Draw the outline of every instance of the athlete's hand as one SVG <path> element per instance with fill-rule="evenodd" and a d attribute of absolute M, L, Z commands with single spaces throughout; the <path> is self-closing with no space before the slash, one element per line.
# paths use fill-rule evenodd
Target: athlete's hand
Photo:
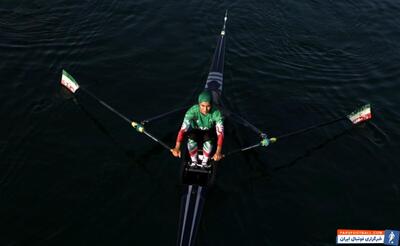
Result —
<path fill-rule="evenodd" d="M 173 156 L 178 158 L 179 157 L 180 159 L 181 155 L 181 152 L 179 148 L 175 148 L 170 150 L 171 151 Z"/>
<path fill-rule="evenodd" d="M 212 158 L 213 160 L 218 161 L 222 159 L 223 157 L 223 156 L 220 152 L 216 152 Z"/>

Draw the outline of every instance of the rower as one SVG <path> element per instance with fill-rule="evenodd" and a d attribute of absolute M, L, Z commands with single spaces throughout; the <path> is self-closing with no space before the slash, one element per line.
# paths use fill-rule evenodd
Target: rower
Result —
<path fill-rule="evenodd" d="M 186 113 L 182 125 L 178 134 L 175 147 L 171 151 L 174 157 L 181 157 L 180 147 L 185 134 L 187 133 L 188 139 L 187 146 L 191 161 L 190 166 L 209 167 L 208 162 L 213 147 L 212 138 L 212 128 L 215 128 L 218 140 L 217 141 L 217 147 L 214 155 L 212 159 L 218 162 L 222 157 L 222 147 L 224 135 L 223 117 L 221 111 L 212 105 L 212 94 L 208 91 L 203 91 L 198 97 L 198 104 L 192 106 Z M 203 157 L 200 164 L 198 158 L 198 140 L 203 141 Z"/>

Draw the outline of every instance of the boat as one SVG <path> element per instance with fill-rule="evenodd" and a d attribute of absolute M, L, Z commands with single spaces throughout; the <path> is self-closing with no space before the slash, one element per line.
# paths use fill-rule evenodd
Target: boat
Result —
<path fill-rule="evenodd" d="M 242 117 L 226 108 L 221 99 L 223 88 L 223 79 L 225 51 L 226 25 L 228 14 L 226 11 L 222 29 L 217 39 L 217 44 L 214 53 L 204 89 L 211 92 L 213 100 L 213 107 L 220 109 L 223 115 L 252 130 L 261 138 L 261 141 L 250 146 L 233 150 L 224 155 L 224 158 L 233 154 L 242 152 L 261 147 L 266 147 L 271 143 L 275 143 L 278 139 L 282 139 L 294 136 L 322 127 L 344 120 L 348 120 L 354 124 L 359 124 L 372 118 L 370 103 L 348 115 L 342 116 L 332 120 L 287 133 L 277 137 L 270 138 L 262 131 Z M 217 169 L 212 160 L 210 160 L 211 168 L 190 167 L 186 147 L 185 149 L 181 169 L 181 179 L 183 187 L 183 193 L 181 199 L 181 203 L 177 241 L 177 246 L 192 246 L 196 244 L 196 237 L 208 189 L 213 186 Z M 79 86 L 77 82 L 70 74 L 63 70 L 61 80 L 61 84 L 73 94 L 84 92 L 113 113 L 131 125 L 136 131 L 145 135 L 162 146 L 169 151 L 171 150 L 170 146 L 159 139 L 145 129 L 144 125 L 152 121 L 180 111 L 187 107 L 175 109 L 169 112 L 139 122 L 133 121 L 100 99 L 87 89 Z M 202 157 L 201 150 L 198 150 L 200 160 Z"/>
<path fill-rule="evenodd" d="M 181 200 L 181 207 L 179 227 L 177 241 L 177 246 L 190 246 L 195 245 L 197 231 L 205 201 L 207 190 L 209 188 L 213 185 L 216 173 L 216 167 L 213 160 L 209 159 L 210 168 L 191 167 L 189 164 L 191 159 L 188 156 L 187 150 L 185 150 L 182 163 L 181 174 L 182 182 L 184 191 Z M 223 86 L 223 77 L 225 50 L 225 44 L 226 24 L 228 16 L 226 11 L 222 29 L 218 37 L 216 46 L 204 89 L 210 91 L 213 99 L 213 107 L 216 107 L 220 109 L 223 107 L 221 98 Z M 199 149 L 199 159 L 202 159 L 202 151 Z"/>

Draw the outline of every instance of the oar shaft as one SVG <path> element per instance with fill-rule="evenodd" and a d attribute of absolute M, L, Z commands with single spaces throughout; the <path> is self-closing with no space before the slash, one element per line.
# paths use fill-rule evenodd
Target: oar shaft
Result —
<path fill-rule="evenodd" d="M 238 121 L 241 121 L 241 124 L 247 127 L 248 127 L 261 136 L 265 135 L 265 133 L 264 133 L 248 121 L 242 117 L 237 114 L 234 114 L 233 112 L 233 116 L 237 118 L 235 119 L 238 119 Z"/>
<path fill-rule="evenodd" d="M 143 133 L 152 139 L 160 144 L 165 148 L 168 150 L 172 149 L 167 145 L 167 144 L 160 140 L 155 137 L 146 131 L 143 131 Z"/>
<path fill-rule="evenodd" d="M 226 157 L 236 153 L 245 151 L 256 148 L 260 146 L 260 143 L 258 143 L 247 147 L 238 149 L 231 151 L 224 155 L 224 157 Z"/>
<path fill-rule="evenodd" d="M 151 122 L 165 117 L 169 115 L 186 109 L 190 107 L 191 106 L 187 106 L 179 108 L 178 108 L 158 115 L 144 120 L 140 122 L 143 124 L 146 124 Z"/>
<path fill-rule="evenodd" d="M 266 134 L 262 132 L 262 131 L 245 119 L 239 115 L 235 113 L 234 113 L 229 110 L 225 108 L 223 108 L 223 112 L 228 116 L 229 116 L 238 123 L 244 126 L 249 128 L 259 135 L 262 139 L 263 138 L 267 135 Z"/>
<path fill-rule="evenodd" d="M 136 127 L 137 123 L 135 122 L 134 122 L 125 116 L 109 105 L 100 99 L 88 90 L 81 88 L 81 89 L 94 99 L 121 118 L 126 121 L 131 125 L 133 126 L 135 125 Z M 141 132 L 145 134 L 145 135 L 149 137 L 156 142 L 160 144 L 169 151 L 171 149 L 167 144 L 153 136 L 153 135 L 143 129 Z"/>
<path fill-rule="evenodd" d="M 346 115 L 345 117 L 341 117 L 331 120 L 301 129 L 273 138 L 268 139 L 272 143 L 276 142 L 276 141 L 281 139 L 286 138 L 300 134 L 319 128 L 328 125 L 335 123 L 342 120 L 347 119 Z M 250 146 L 234 150 L 224 155 L 224 157 L 226 157 L 235 153 L 242 152 L 256 148 L 261 146 L 260 142 L 259 144 L 250 145 Z"/>
<path fill-rule="evenodd" d="M 83 88 L 79 88 L 81 89 L 94 99 L 104 106 L 112 112 L 116 114 L 118 116 L 126 121 L 127 121 L 130 125 L 132 121 L 125 116 L 109 105 L 100 99 L 89 91 Z"/>
<path fill-rule="evenodd" d="M 341 117 L 325 122 L 321 123 L 311 126 L 301 129 L 285 134 L 282 135 L 275 138 L 278 140 L 289 137 L 307 132 L 321 127 L 335 123 L 342 120 L 347 119 L 347 117 Z"/>

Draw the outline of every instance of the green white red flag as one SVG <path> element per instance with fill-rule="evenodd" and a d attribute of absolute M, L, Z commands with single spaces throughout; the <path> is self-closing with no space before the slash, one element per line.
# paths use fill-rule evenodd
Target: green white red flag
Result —
<path fill-rule="evenodd" d="M 368 120 L 372 118 L 371 109 L 371 108 L 370 104 L 366 104 L 368 105 L 365 105 L 361 108 L 353 112 L 347 116 L 349 120 L 350 120 L 354 123 L 352 124 L 357 124 L 364 121 Z"/>
<path fill-rule="evenodd" d="M 65 86 L 67 89 L 73 93 L 74 93 L 79 89 L 79 85 L 78 84 L 73 77 L 64 70 L 62 72 L 61 84 Z"/>

